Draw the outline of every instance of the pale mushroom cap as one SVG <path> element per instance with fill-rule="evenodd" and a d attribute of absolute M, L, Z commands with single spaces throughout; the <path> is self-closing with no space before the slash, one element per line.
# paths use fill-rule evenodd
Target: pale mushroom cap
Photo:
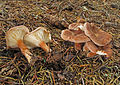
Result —
<path fill-rule="evenodd" d="M 51 41 L 51 34 L 43 27 L 39 27 L 33 31 L 29 33 L 24 36 L 24 41 L 23 39 L 24 42 L 28 47 L 29 48 L 39 47 L 39 45 L 41 42 L 45 42 L 46 43 Z"/>
<path fill-rule="evenodd" d="M 84 24 L 85 29 L 84 27 L 85 36 L 86 34 L 96 45 L 100 46 L 104 46 L 108 44 L 112 39 L 112 35 L 111 35 L 108 33 L 96 27 L 94 24 L 90 23 L 88 23 L 88 22 Z"/>
<path fill-rule="evenodd" d="M 28 33 L 29 33 L 29 29 L 25 26 L 23 25 L 19 25 L 21 26 L 16 26 L 12 28 L 9 29 L 6 33 L 6 40 L 7 48 L 17 48 L 18 47 L 17 42 L 19 40 L 23 40 L 24 35 Z"/>

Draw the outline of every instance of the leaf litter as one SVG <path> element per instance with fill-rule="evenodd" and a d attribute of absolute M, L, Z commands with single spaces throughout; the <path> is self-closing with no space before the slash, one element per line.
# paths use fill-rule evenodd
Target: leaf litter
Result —
<path fill-rule="evenodd" d="M 0 84 L 21 84 L 25 85 L 25 84 L 56 85 L 74 84 L 75 85 L 116 85 L 120 84 L 120 28 L 119 30 L 120 24 L 120 2 L 117 0 L 105 0 L 101 1 L 93 0 L 95 1 L 87 0 L 88 1 L 80 0 L 25 0 L 27 1 L 21 0 L 13 0 L 9 1 L 5 0 L 7 1 L 1 1 L 0 8 Z M 94 23 L 98 26 L 103 30 L 112 34 L 113 38 L 112 42 L 113 48 L 112 48 L 114 52 L 112 57 L 108 59 L 102 56 L 86 57 L 86 53 L 81 51 L 77 52 L 74 48 L 74 43 L 69 42 L 61 39 L 60 34 L 63 29 L 66 29 L 69 24 L 75 22 L 82 17 L 85 21 Z M 18 25 L 24 25 L 28 27 L 31 32 L 33 30 L 40 26 L 46 27 L 51 32 L 52 38 L 52 42 L 48 44 L 51 47 L 52 51 L 51 53 L 45 53 L 41 48 L 37 48 L 31 49 L 31 51 L 34 55 L 38 57 L 38 58 L 34 64 L 35 65 L 29 65 L 26 58 L 25 58 L 19 50 L 10 50 L 12 49 L 7 50 L 6 47 L 5 34 L 8 29 Z"/>

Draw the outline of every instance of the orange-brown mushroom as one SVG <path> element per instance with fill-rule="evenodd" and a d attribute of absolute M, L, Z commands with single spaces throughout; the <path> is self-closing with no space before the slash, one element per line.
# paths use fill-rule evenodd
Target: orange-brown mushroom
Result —
<path fill-rule="evenodd" d="M 88 22 L 84 24 L 84 29 L 85 35 L 87 35 L 96 45 L 100 46 L 104 46 L 108 44 L 108 42 L 109 44 L 112 39 L 112 35 L 111 35 L 108 33 L 96 27 L 93 23 L 88 23 Z"/>
<path fill-rule="evenodd" d="M 85 21 L 82 20 L 84 19 L 80 19 L 77 23 L 73 23 L 68 26 L 69 29 L 76 30 L 76 31 L 75 35 L 77 34 L 81 34 L 79 35 L 75 36 L 75 39 L 79 38 L 80 35 L 82 38 L 81 33 L 82 35 L 86 35 L 84 33 L 84 25 Z M 83 44 L 79 43 L 75 43 L 75 45 L 74 46 L 76 50 L 81 50 L 81 45 Z M 84 36 L 83 37 L 84 39 Z M 86 39 L 86 38 L 85 37 L 85 39 Z M 81 40 L 82 40 L 82 39 L 81 38 Z"/>
<path fill-rule="evenodd" d="M 66 30 L 62 30 L 61 34 L 61 38 L 67 41 L 70 41 L 72 38 L 74 34 L 73 32 L 68 29 L 64 29 Z"/>
<path fill-rule="evenodd" d="M 29 33 L 24 36 L 24 40 L 23 40 L 26 46 L 31 49 L 32 48 L 37 47 L 41 47 L 44 51 L 49 52 L 51 51 L 50 47 L 46 45 L 48 44 L 45 44 L 51 41 L 51 36 L 50 32 L 49 32 L 43 27 L 39 27 L 33 31 Z"/>
<path fill-rule="evenodd" d="M 32 53 L 31 53 L 23 42 L 23 38 L 28 32 L 29 34 L 29 31 L 27 27 L 22 25 L 18 26 L 16 26 L 12 28 L 9 29 L 6 33 L 6 41 L 7 49 L 12 48 L 20 48 L 20 49 L 23 54 L 27 59 L 30 64 L 31 58 Z"/>
<path fill-rule="evenodd" d="M 97 46 L 91 41 L 87 42 L 86 42 L 83 48 L 84 51 L 90 50 L 92 53 L 96 53 L 98 50 Z"/>
<path fill-rule="evenodd" d="M 70 29 L 66 29 L 61 32 L 61 35 L 62 39 L 70 41 L 75 43 L 75 48 L 76 50 L 80 50 L 81 48 L 81 43 L 83 43 L 91 40 L 84 34 L 83 28 L 84 24 L 82 23 L 74 23 L 70 24 L 68 28 Z M 82 30 L 81 31 L 81 29 L 82 29 Z"/>
<path fill-rule="evenodd" d="M 96 53 L 89 52 L 87 55 L 87 57 L 92 57 L 96 55 Z"/>
<path fill-rule="evenodd" d="M 67 30 L 63 30 L 61 33 L 61 35 L 62 39 L 70 41 L 76 43 L 83 43 L 91 40 L 85 35 L 83 31 L 79 30 L 65 29 Z"/>
<path fill-rule="evenodd" d="M 101 50 L 102 52 L 106 54 L 106 57 L 108 57 L 112 56 L 113 52 L 112 50 L 112 46 L 110 42 L 108 45 L 107 43 L 107 45 L 102 47 Z"/>
<path fill-rule="evenodd" d="M 112 53 L 111 44 L 109 44 L 105 46 L 100 46 L 98 47 L 91 41 L 88 42 L 87 41 L 83 48 L 83 51 L 90 51 L 87 55 L 87 57 L 91 57 L 97 55 L 97 54 L 100 55 L 105 55 L 107 57 L 112 56 Z"/>
<path fill-rule="evenodd" d="M 83 51 L 91 51 L 86 55 L 89 57 L 96 55 L 96 54 L 101 55 L 111 56 L 112 54 L 112 52 L 109 52 L 113 50 L 109 47 L 106 47 L 110 42 L 112 40 L 112 36 L 108 33 L 96 27 L 93 23 L 84 22 L 80 23 L 82 22 L 76 22 L 78 23 L 74 23 L 70 24 L 68 28 L 70 29 L 63 30 L 61 34 L 62 39 L 70 41 L 75 43 L 75 49 L 80 50 L 81 48 L 81 44 L 84 43 L 85 43 L 84 48 L 83 46 Z M 101 48 L 103 49 L 100 49 Z"/>
<path fill-rule="evenodd" d="M 87 55 L 87 57 L 91 57 L 96 55 L 96 53 L 98 50 L 97 46 L 91 41 L 88 42 L 87 41 L 83 47 L 83 51 L 90 51 Z"/>

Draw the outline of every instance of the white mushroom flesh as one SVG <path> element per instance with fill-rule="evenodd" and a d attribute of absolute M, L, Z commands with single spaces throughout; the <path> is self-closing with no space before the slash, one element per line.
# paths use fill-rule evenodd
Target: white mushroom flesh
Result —
<path fill-rule="evenodd" d="M 101 55 L 106 55 L 108 54 L 103 51 L 97 51 L 96 54 Z"/>

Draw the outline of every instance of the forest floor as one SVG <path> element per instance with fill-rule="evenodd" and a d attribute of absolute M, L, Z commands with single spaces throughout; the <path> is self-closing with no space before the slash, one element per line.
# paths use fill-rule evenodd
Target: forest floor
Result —
<path fill-rule="evenodd" d="M 43 85 L 120 85 L 120 1 L 118 0 L 62 0 L 5 0 L 1 0 L 0 3 L 0 84 L 3 85 L 12 85 L 16 84 L 25 85 L 34 85 L 38 84 Z M 109 33 L 113 36 L 111 41 L 112 45 L 113 55 L 109 59 L 104 56 L 97 55 L 93 57 L 86 57 L 86 52 L 80 51 L 76 51 L 74 48 L 74 43 L 68 41 L 64 41 L 60 36 L 62 30 L 67 28 L 68 25 L 74 22 L 77 22 L 80 18 L 84 19 L 86 22 L 90 22 L 94 23 L 103 30 Z M 24 25 L 28 27 L 30 31 L 31 31 L 41 26 L 45 27 L 50 31 L 52 38 L 52 42 L 48 43 L 53 52 L 49 53 L 45 53 L 41 48 L 35 48 L 30 50 L 34 55 L 39 57 L 33 65 L 28 64 L 27 60 L 22 54 L 19 50 L 6 49 L 5 33 L 12 27 L 17 26 L 19 25 Z"/>

